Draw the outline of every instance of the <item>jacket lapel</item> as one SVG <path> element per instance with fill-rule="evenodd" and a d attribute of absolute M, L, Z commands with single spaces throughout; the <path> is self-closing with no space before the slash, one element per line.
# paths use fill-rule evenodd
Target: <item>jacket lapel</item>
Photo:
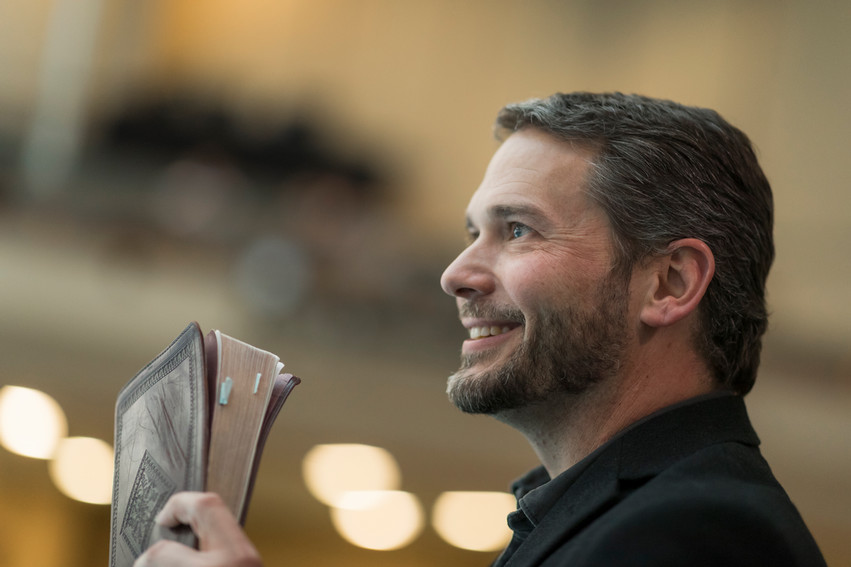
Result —
<path fill-rule="evenodd" d="M 618 451 L 607 451 L 598 456 L 555 504 L 508 561 L 506 567 L 517 565 L 535 565 L 551 554 L 552 550 L 558 547 L 580 530 L 589 522 L 616 503 L 619 497 L 618 468 Z"/>
<path fill-rule="evenodd" d="M 505 567 L 537 565 L 585 527 L 623 499 L 633 490 L 679 460 L 702 448 L 716 443 L 732 441 L 755 446 L 759 444 L 759 440 L 750 424 L 743 400 L 738 396 L 723 396 L 666 410 L 629 428 L 607 445 L 587 468 L 564 493 L 508 561 Z"/>

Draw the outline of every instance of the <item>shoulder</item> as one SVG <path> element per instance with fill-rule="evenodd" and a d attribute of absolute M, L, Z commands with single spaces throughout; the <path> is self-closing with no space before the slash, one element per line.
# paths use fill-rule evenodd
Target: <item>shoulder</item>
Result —
<path fill-rule="evenodd" d="M 655 491 L 633 502 L 625 501 L 610 514 L 602 518 L 591 540 L 596 540 L 596 544 L 589 542 L 587 549 L 601 551 L 612 560 L 598 564 L 661 565 L 776 565 L 813 565 L 795 560 L 796 556 L 805 556 L 816 547 L 797 514 L 771 495 L 754 495 L 752 491 L 733 490 L 726 495 L 711 489 L 704 493 L 696 493 L 669 487 L 670 491 Z"/>
<path fill-rule="evenodd" d="M 650 565 L 735 566 L 772 565 L 776 566 L 825 565 L 817 547 L 799 514 L 758 453 L 752 453 L 749 459 L 738 453 L 746 448 L 724 444 L 699 452 L 651 479 L 624 480 L 620 499 L 579 534 L 574 549 L 578 555 L 575 565 Z"/>

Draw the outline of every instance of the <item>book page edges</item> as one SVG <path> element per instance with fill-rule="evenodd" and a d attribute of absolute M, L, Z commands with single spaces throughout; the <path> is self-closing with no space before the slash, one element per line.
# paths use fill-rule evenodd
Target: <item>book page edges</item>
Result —
<path fill-rule="evenodd" d="M 216 401 L 213 405 L 207 480 L 207 489 L 220 495 L 237 518 L 244 520 L 248 491 L 256 473 L 255 464 L 258 460 L 259 444 L 264 436 L 265 421 L 277 379 L 278 356 L 218 332 L 217 341 L 220 345 L 218 356 L 219 364 L 215 388 L 211 393 Z M 232 382 L 232 391 L 224 399 L 220 399 L 222 383 L 229 378 Z M 245 463 L 243 468 L 234 468 L 235 463 Z"/>

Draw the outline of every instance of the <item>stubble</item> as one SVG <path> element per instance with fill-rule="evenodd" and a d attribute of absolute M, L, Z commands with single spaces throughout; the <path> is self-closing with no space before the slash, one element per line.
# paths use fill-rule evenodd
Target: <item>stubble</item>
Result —
<path fill-rule="evenodd" d="M 611 273 L 601 284 L 590 305 L 582 310 L 570 306 L 535 314 L 534 327 L 527 325 L 522 313 L 513 308 L 467 304 L 463 308 L 466 312 L 492 319 L 523 322 L 524 335 L 521 345 L 505 362 L 482 371 L 473 370 L 479 364 L 484 364 L 495 355 L 491 351 L 462 356 L 461 368 L 448 379 L 447 393 L 453 404 L 465 413 L 494 415 L 545 401 L 556 395 L 578 395 L 617 372 L 626 341 L 627 282 Z"/>

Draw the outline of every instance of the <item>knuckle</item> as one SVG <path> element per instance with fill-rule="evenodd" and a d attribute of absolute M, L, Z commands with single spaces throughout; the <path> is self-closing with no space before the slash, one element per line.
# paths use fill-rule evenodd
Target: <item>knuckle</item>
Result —
<path fill-rule="evenodd" d="M 245 541 L 243 545 L 240 546 L 239 553 L 239 560 L 238 565 L 241 567 L 261 567 L 262 561 L 257 549 L 249 542 Z"/>
<path fill-rule="evenodd" d="M 242 557 L 238 563 L 238 567 L 262 567 L 262 563 L 259 556 L 257 556 L 256 553 L 246 557 Z"/>
<path fill-rule="evenodd" d="M 247 541 L 245 543 L 234 550 L 234 556 L 232 559 L 232 564 L 236 567 L 262 567 L 262 560 L 256 548 Z"/>
<path fill-rule="evenodd" d="M 219 507 L 224 505 L 223 501 L 219 495 L 215 493 L 211 492 L 205 492 L 199 494 L 196 500 L 196 506 L 200 508 L 212 508 Z"/>

